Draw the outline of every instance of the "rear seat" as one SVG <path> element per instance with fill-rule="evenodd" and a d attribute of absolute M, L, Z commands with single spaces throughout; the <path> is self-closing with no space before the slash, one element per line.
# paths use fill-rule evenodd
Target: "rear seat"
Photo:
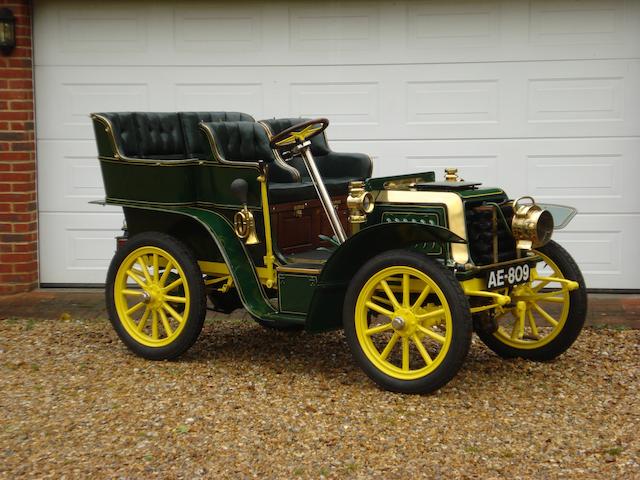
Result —
<path fill-rule="evenodd" d="M 201 159 L 208 157 L 208 146 L 198 129 L 198 124 L 203 121 L 208 122 L 238 120 L 254 121 L 253 117 L 245 113 L 239 112 L 109 112 L 93 114 L 92 117 L 103 117 L 111 124 L 118 153 L 121 157 L 137 159 L 166 160 Z"/>

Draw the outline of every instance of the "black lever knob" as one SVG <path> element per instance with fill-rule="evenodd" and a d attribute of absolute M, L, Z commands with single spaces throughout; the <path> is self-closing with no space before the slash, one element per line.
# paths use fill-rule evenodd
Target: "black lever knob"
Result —
<path fill-rule="evenodd" d="M 246 180 L 240 178 L 236 178 L 231 184 L 230 188 L 233 195 L 238 199 L 241 204 L 245 205 L 247 204 L 248 184 Z"/>

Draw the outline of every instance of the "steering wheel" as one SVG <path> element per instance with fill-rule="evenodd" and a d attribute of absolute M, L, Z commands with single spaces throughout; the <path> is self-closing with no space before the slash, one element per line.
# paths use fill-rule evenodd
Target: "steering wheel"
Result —
<path fill-rule="evenodd" d="M 294 125 L 271 137 L 270 142 L 270 147 L 273 149 L 277 149 L 297 144 L 302 144 L 307 140 L 316 136 L 323 132 L 328 127 L 329 123 L 328 119 L 324 118 L 317 118 Z"/>

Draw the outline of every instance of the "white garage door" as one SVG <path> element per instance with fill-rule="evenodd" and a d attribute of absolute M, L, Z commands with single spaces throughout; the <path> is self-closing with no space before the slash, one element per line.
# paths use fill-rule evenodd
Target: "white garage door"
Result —
<path fill-rule="evenodd" d="M 97 207 L 86 202 L 104 196 L 88 113 L 94 111 L 241 110 L 259 118 L 275 116 L 327 116 L 331 121 L 329 135 L 335 149 L 371 152 L 377 175 L 459 166 L 463 177 L 506 188 L 513 197 L 528 192 L 541 201 L 575 205 L 581 212 L 568 229 L 556 236 L 577 258 L 591 288 L 640 288 L 638 241 L 640 234 L 640 3 L 636 1 L 510 0 L 499 1 L 299 2 L 229 3 L 35 1 L 35 47 L 42 283 L 102 283 L 122 218 L 118 209 Z"/>

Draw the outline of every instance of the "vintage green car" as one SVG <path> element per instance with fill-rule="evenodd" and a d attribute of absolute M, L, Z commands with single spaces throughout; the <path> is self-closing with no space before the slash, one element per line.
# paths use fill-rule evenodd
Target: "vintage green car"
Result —
<path fill-rule="evenodd" d="M 469 350 L 473 330 L 497 355 L 543 361 L 557 357 L 574 343 L 585 321 L 587 302 L 584 280 L 573 258 L 551 238 L 554 228 L 563 228 L 576 212 L 570 207 L 538 205 L 530 196 L 511 200 L 502 190 L 459 179 L 455 168 L 448 169 L 442 182 L 431 172 L 372 179 L 372 163 L 368 155 L 332 152 L 326 138 L 327 119 L 272 119 L 259 122 L 240 112 L 189 112 L 167 113 L 122 112 L 92 114 L 106 196 L 104 203 L 123 207 L 128 235 L 121 237 L 107 275 L 106 298 L 110 319 L 121 340 L 136 354 L 154 360 L 175 358 L 192 346 L 202 329 L 208 301 L 220 312 L 242 307 L 262 326 L 275 329 L 304 329 L 312 333 L 343 328 L 355 361 L 376 384 L 393 392 L 428 393 L 446 384 L 459 370 Z"/>

